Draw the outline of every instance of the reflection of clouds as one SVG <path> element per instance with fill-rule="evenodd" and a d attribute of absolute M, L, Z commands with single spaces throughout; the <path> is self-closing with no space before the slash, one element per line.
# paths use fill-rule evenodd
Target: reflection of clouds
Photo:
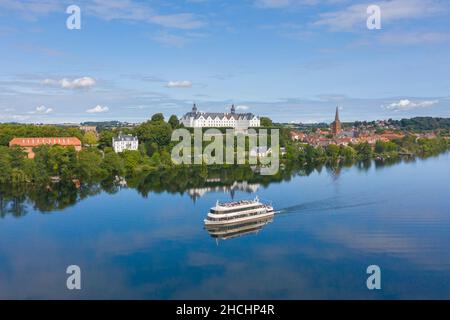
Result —
<path fill-rule="evenodd" d="M 448 207 L 442 198 L 444 177 L 433 178 L 435 184 L 431 186 L 425 178 L 424 184 L 433 189 L 419 199 L 415 189 L 405 185 L 405 190 L 397 190 L 395 183 L 388 192 L 378 191 L 383 174 L 393 175 L 388 169 L 372 177 L 372 184 L 364 192 L 353 194 L 354 188 L 347 189 L 349 183 L 355 183 L 354 176 L 344 174 L 338 195 L 333 188 L 326 188 L 329 175 L 296 178 L 292 184 L 273 184 L 266 193 L 277 200 L 281 209 L 284 198 L 286 214 L 276 215 L 272 224 L 257 236 L 248 236 L 221 242 L 218 247 L 204 230 L 202 222 L 204 214 L 217 195 L 206 195 L 193 206 L 188 196 L 177 196 L 161 193 L 146 199 L 140 198 L 136 191 L 126 190 L 112 196 L 104 194 L 79 203 L 76 208 L 68 208 L 65 215 L 32 215 L 20 220 L 4 219 L 0 225 L 0 298 L 177 298 L 181 299 L 250 298 L 258 299 L 283 298 L 293 299 L 310 298 L 445 298 L 450 296 L 447 276 L 450 269 L 449 235 L 450 219 Z M 366 266 L 374 263 L 380 265 L 387 276 L 383 292 L 374 295 L 365 288 Z M 82 267 L 82 292 L 67 291 L 65 268 L 72 263 Z M 299 191 L 304 202 L 296 206 Z"/>
<path fill-rule="evenodd" d="M 320 226 L 314 225 L 308 227 L 306 231 L 322 241 L 334 245 L 340 245 L 352 250 L 356 250 L 368 255 L 379 254 L 387 254 L 397 258 L 404 259 L 415 264 L 415 268 L 423 268 L 436 271 L 448 271 L 450 267 L 450 253 L 443 244 L 450 241 L 447 231 L 450 223 L 444 213 L 432 212 L 425 218 L 421 213 L 416 216 L 409 215 L 405 217 L 399 216 L 389 210 L 389 213 L 368 216 L 354 215 L 351 220 L 351 225 L 347 224 L 348 220 L 340 221 L 334 218 L 332 222 L 326 221 Z"/>

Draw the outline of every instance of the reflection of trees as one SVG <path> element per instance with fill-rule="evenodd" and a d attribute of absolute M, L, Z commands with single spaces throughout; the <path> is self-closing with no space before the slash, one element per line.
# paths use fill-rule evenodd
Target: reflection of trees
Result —
<path fill-rule="evenodd" d="M 144 197 L 148 197 L 149 193 L 158 193 L 167 192 L 173 194 L 183 194 L 189 190 L 195 188 L 231 187 L 238 182 L 245 182 L 249 184 L 257 184 L 264 188 L 271 184 L 290 180 L 296 176 L 308 176 L 314 172 L 320 172 L 325 169 L 337 179 L 342 168 L 355 165 L 359 171 L 368 171 L 373 164 L 377 168 L 395 165 L 400 162 L 414 162 L 416 158 L 393 159 L 381 161 L 360 161 L 355 163 L 351 161 L 341 161 L 327 162 L 323 164 L 303 165 L 289 163 L 282 166 L 276 175 L 270 176 L 265 176 L 253 171 L 250 166 L 231 166 L 227 167 L 209 166 L 181 166 L 166 170 L 157 171 L 150 174 L 127 178 L 127 187 L 134 188 Z M 9 215 L 16 217 L 26 216 L 30 206 L 35 210 L 45 213 L 64 209 L 74 205 L 81 200 L 100 193 L 103 191 L 110 194 L 117 193 L 121 189 L 112 177 L 92 184 L 83 184 L 78 190 L 72 181 L 65 183 L 61 182 L 44 187 L 35 185 L 24 184 L 8 185 L 0 185 L 0 218 Z"/>
<path fill-rule="evenodd" d="M 44 213 L 58 210 L 62 210 L 75 204 L 82 199 L 96 194 L 102 191 L 101 187 L 97 185 L 83 186 L 79 189 L 75 188 L 74 183 L 60 183 L 45 187 L 39 186 L 32 186 L 24 184 L 11 186 L 0 186 L 0 216 L 3 217 L 10 215 L 17 217 L 21 217 L 27 214 L 29 204 L 34 209 Z"/>

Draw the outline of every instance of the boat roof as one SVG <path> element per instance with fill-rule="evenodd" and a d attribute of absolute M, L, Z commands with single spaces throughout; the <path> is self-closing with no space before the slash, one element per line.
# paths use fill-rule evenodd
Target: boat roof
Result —
<path fill-rule="evenodd" d="M 249 205 L 257 203 L 259 203 L 259 200 L 257 199 L 253 199 L 255 200 L 243 200 L 228 202 L 221 203 L 217 203 L 217 206 L 228 208 L 231 208 L 240 206 Z"/>

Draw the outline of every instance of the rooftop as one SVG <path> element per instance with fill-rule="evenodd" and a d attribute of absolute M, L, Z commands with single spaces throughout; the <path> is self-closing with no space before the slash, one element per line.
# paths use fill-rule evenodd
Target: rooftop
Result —
<path fill-rule="evenodd" d="M 113 137 L 113 141 L 137 141 L 138 139 L 137 137 L 130 135 L 119 135 L 118 137 L 114 138 Z"/>
<path fill-rule="evenodd" d="M 55 145 L 57 144 L 63 146 L 81 146 L 81 142 L 78 138 L 74 137 L 23 137 L 19 138 L 14 138 L 10 141 L 9 146 L 33 147 L 44 144 Z"/>

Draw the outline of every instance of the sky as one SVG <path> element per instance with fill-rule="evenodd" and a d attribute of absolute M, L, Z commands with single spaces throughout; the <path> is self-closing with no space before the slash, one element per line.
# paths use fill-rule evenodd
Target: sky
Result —
<path fill-rule="evenodd" d="M 335 108 L 339 106 L 342 121 L 410 118 L 416 116 L 450 117 L 450 0 L 390 0 L 374 1 L 320 0 L 89 0 L 0 0 L 0 122 L 52 123 L 114 120 L 142 122 L 158 112 L 180 116 L 189 111 L 195 101 L 200 111 L 226 112 L 235 103 L 239 112 L 249 112 L 281 122 L 329 122 L 333 120 Z M 65 23 L 71 14 L 65 12 L 69 5 L 78 5 L 81 13 L 81 29 L 69 29 Z M 367 24 L 369 5 L 378 5 L 381 15 L 381 29 L 368 29 Z"/>

